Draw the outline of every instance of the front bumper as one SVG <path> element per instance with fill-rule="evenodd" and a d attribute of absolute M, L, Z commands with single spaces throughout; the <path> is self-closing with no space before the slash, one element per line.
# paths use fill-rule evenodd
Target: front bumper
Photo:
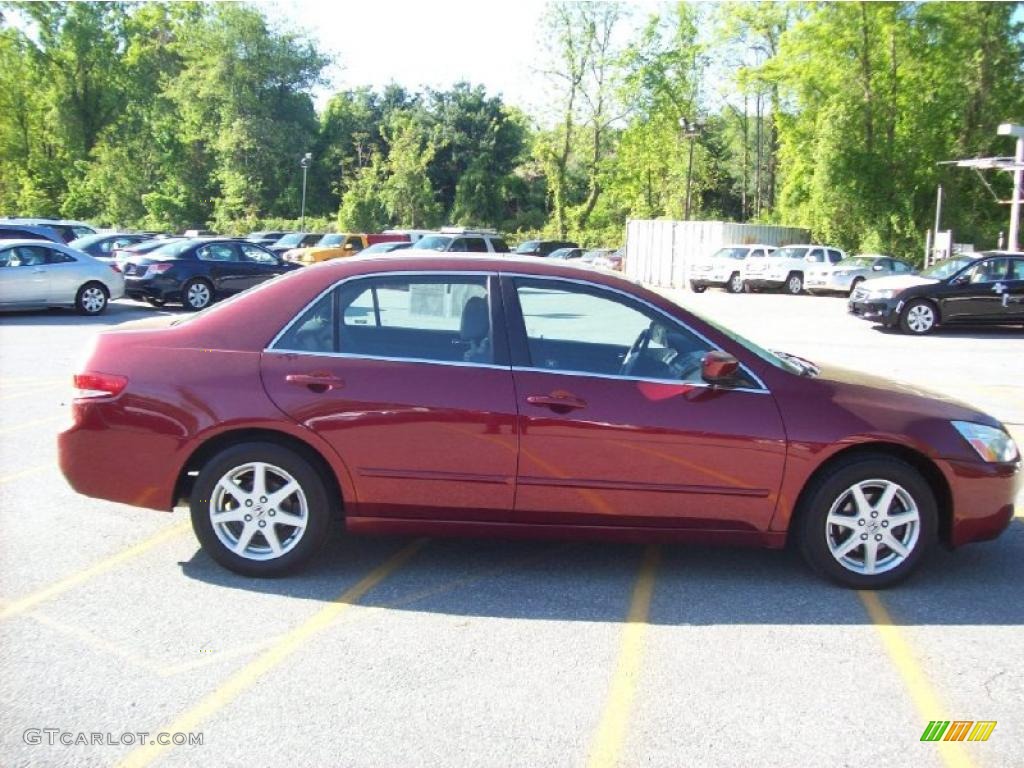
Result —
<path fill-rule="evenodd" d="M 848 312 L 862 319 L 892 327 L 898 322 L 901 303 L 898 299 L 876 299 L 870 300 L 862 298 L 851 298 L 848 302 Z"/>
<path fill-rule="evenodd" d="M 783 287 L 785 283 L 785 277 L 778 278 L 770 277 L 763 275 L 751 275 L 744 277 L 744 283 L 749 287 L 755 289 L 777 289 Z"/>
<path fill-rule="evenodd" d="M 990 540 L 999 536 L 1013 522 L 1015 500 L 1024 483 L 1020 460 L 1010 464 L 996 464 L 946 460 L 939 465 L 950 487 L 953 514 L 951 528 L 949 532 L 949 544 L 954 547 L 973 542 Z"/>

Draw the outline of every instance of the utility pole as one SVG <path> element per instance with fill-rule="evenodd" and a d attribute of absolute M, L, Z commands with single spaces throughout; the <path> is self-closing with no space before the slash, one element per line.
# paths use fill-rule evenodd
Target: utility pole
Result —
<path fill-rule="evenodd" d="M 1013 189 L 1010 204 L 1010 223 L 1008 237 L 1008 250 L 1017 251 L 1020 247 L 1020 233 L 1021 205 L 1024 200 L 1024 125 L 1001 124 L 998 128 L 998 134 L 1016 137 L 1016 149 L 1014 157 L 1013 180 Z"/>
<path fill-rule="evenodd" d="M 941 213 L 943 198 L 943 190 L 941 184 L 937 188 L 936 210 L 935 219 L 935 224 L 934 231 L 937 239 L 940 231 Z"/>
<path fill-rule="evenodd" d="M 689 151 L 687 175 L 684 220 L 689 220 L 691 207 L 691 196 L 694 144 L 701 132 L 703 127 L 699 122 L 691 122 L 685 117 L 679 119 L 679 124 L 683 131 L 683 136 L 689 140 Z"/>
<path fill-rule="evenodd" d="M 307 152 L 300 161 L 303 173 L 300 221 L 300 230 L 304 230 L 304 223 L 306 196 L 307 170 L 311 162 L 312 154 Z"/>

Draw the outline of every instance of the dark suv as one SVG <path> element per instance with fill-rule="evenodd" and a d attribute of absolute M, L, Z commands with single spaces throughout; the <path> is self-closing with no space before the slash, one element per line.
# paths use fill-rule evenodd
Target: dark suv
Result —
<path fill-rule="evenodd" d="M 517 255 L 529 255 L 541 257 L 546 257 L 555 251 L 564 248 L 579 248 L 578 244 L 570 241 L 544 240 L 530 240 L 522 243 L 517 246 L 513 253 Z"/>

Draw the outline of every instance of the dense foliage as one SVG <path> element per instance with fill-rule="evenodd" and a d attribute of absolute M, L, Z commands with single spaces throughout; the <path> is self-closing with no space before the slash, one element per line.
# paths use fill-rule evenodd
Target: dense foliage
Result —
<path fill-rule="evenodd" d="M 353 230 L 452 223 L 572 237 L 588 244 L 620 244 L 627 218 L 683 217 L 689 195 L 691 218 L 754 220 L 809 227 L 817 237 L 851 250 L 883 250 L 915 256 L 932 221 L 936 184 L 948 190 L 946 222 L 961 240 L 993 246 L 1007 213 L 992 197 L 1009 197 L 1009 179 L 990 174 L 991 193 L 974 173 L 937 165 L 938 160 L 1011 152 L 995 130 L 1002 121 L 1024 122 L 1024 14 L 1017 3 L 745 3 L 668 5 L 655 17 L 641 20 L 627 4 L 552 2 L 539 31 L 546 57 L 535 78 L 549 100 L 544 112 L 530 117 L 472 83 L 414 93 L 398 86 L 337 92 L 318 113 L 313 100 L 329 61 L 307 36 L 271 26 L 258 8 L 238 3 L 6 3 L 0 33 L 0 214 L 80 217 L 100 224 L 165 229 L 204 227 L 235 231 L 299 217 L 302 154 L 311 151 L 306 211 L 310 220 Z"/>

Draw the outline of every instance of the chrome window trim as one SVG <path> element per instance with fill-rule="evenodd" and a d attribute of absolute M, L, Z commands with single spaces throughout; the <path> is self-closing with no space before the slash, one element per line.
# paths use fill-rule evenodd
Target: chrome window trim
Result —
<path fill-rule="evenodd" d="M 579 377 L 587 377 L 603 379 L 662 384 L 710 389 L 718 389 L 724 392 L 744 392 L 756 394 L 771 394 L 767 389 L 757 389 L 742 387 L 722 387 L 701 381 L 697 382 L 678 379 L 665 379 L 589 372 L 539 368 L 522 366 L 512 366 L 511 371 L 519 372 L 541 373 Z"/>
<path fill-rule="evenodd" d="M 398 362 L 405 362 L 518 371 L 528 371 L 575 376 L 587 376 L 615 380 L 641 381 L 655 383 L 713 387 L 705 382 L 686 382 L 681 380 L 623 376 L 577 371 L 566 371 L 520 366 L 508 366 L 460 361 L 442 361 L 427 359 L 365 355 L 339 352 L 311 352 L 307 350 L 291 350 L 274 348 L 278 342 L 305 313 L 328 294 L 346 283 L 354 280 L 384 277 L 449 277 L 470 276 L 490 278 L 504 276 L 572 283 L 619 295 L 644 305 L 674 323 L 678 324 L 703 341 L 713 350 L 724 351 L 703 334 L 659 307 L 638 296 L 614 287 L 579 278 L 532 274 L 528 273 L 484 270 L 425 270 L 421 269 L 368 273 L 348 276 L 331 284 L 300 309 L 264 349 L 263 353 L 295 354 L 299 355 Z M 744 363 L 740 362 L 741 367 L 761 388 L 721 388 L 725 391 L 733 391 L 766 394 L 771 394 L 763 381 Z M 489 308 L 492 300 L 491 292 L 487 291 Z"/>
<path fill-rule="evenodd" d="M 659 307 L 642 298 L 617 288 L 580 279 L 555 276 L 504 272 L 500 274 L 516 277 L 574 283 L 617 294 L 633 301 L 640 303 L 673 322 L 681 326 L 698 338 L 705 342 L 712 350 L 723 351 L 720 346 L 714 343 L 703 334 Z M 551 369 L 525 367 L 521 370 L 533 370 L 554 373 L 563 372 L 569 374 L 599 376 L 603 378 L 617 378 L 664 383 L 690 383 L 679 380 L 649 379 L 642 377 L 623 377 L 609 374 L 605 375 L 582 372 L 558 371 Z M 746 389 L 752 392 L 769 392 L 763 381 L 745 364 L 740 362 L 741 368 L 759 385 L 761 389 Z M 730 391 L 745 391 L 737 388 Z"/>

